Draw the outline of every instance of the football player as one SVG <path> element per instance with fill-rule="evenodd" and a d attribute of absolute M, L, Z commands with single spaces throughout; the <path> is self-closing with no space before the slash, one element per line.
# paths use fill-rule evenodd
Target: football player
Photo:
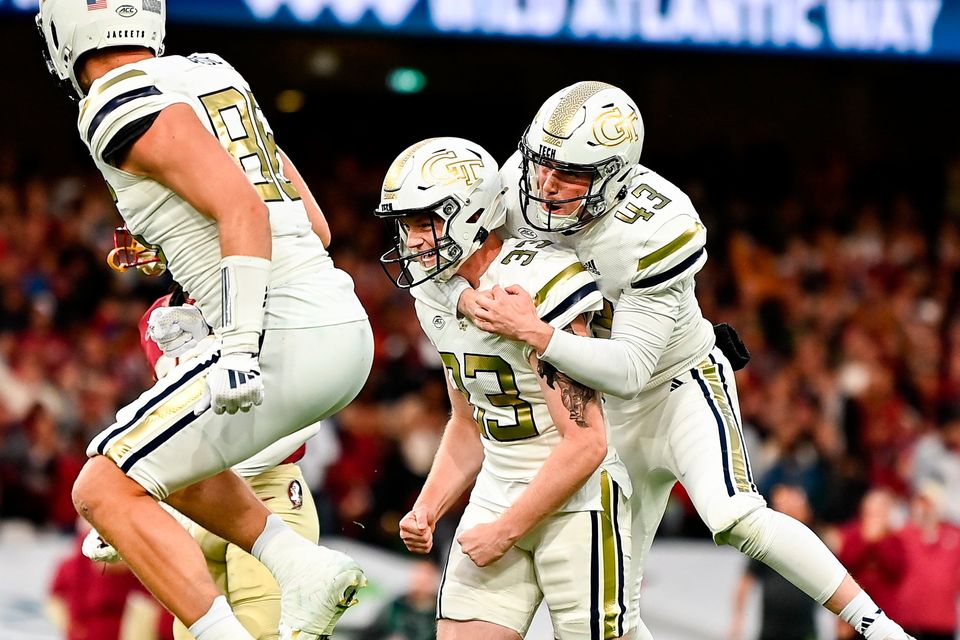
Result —
<path fill-rule="evenodd" d="M 694 277 L 707 260 L 705 227 L 688 196 L 666 179 L 639 163 L 644 133 L 642 118 L 634 101 L 624 91 L 602 82 L 579 82 L 554 94 L 543 105 L 521 139 L 518 152 L 503 165 L 503 184 L 519 186 L 519 198 L 510 199 L 505 232 L 518 238 L 547 239 L 574 250 L 586 269 L 593 273 L 604 296 L 604 312 L 594 323 L 595 330 L 611 339 L 601 340 L 558 330 L 538 317 L 535 304 L 521 287 L 494 288 L 477 296 L 469 288 L 460 305 L 479 327 L 525 343 L 543 361 L 606 396 L 605 408 L 612 426 L 612 441 L 630 471 L 633 484 L 635 581 L 637 598 L 643 561 L 661 519 L 673 484 L 680 480 L 717 543 L 727 544 L 765 563 L 872 640 L 903 640 L 909 636 L 880 610 L 814 533 L 792 518 L 769 509 L 755 487 L 742 432 L 734 371 L 750 357 L 733 331 L 724 324 L 715 329 L 703 317 L 696 298 Z M 467 285 L 460 282 L 444 294 L 454 300 Z"/>
<path fill-rule="evenodd" d="M 475 484 L 448 557 L 438 596 L 438 639 L 512 640 L 524 636 L 542 599 L 547 602 L 557 639 L 586 640 L 628 637 L 637 622 L 625 593 L 624 570 L 629 561 L 629 481 L 616 453 L 607 445 L 607 429 L 597 393 L 542 363 L 522 344 L 480 330 L 439 297 L 434 285 L 458 274 L 480 288 L 512 282 L 532 293 L 538 316 L 559 329 L 585 334 L 590 313 L 600 308 L 601 298 L 595 282 L 571 252 L 554 248 L 549 241 L 502 240 L 490 232 L 504 222 L 504 193 L 494 159 L 477 144 L 458 138 L 434 138 L 412 145 L 394 161 L 385 178 L 377 216 L 397 222 L 396 244 L 381 260 L 396 271 L 395 284 L 412 292 L 421 326 L 439 352 L 446 371 L 452 413 L 428 477 L 413 509 L 400 521 L 401 536 L 408 549 L 419 554 L 431 551 L 435 524 L 471 484 Z"/>
<path fill-rule="evenodd" d="M 279 634 L 280 614 L 280 591 L 276 582 L 263 565 L 245 551 L 206 530 L 179 514 L 174 513 L 199 544 L 214 581 L 247 631 L 258 640 L 276 640 Z M 233 467 L 234 471 L 248 482 L 258 498 L 301 536 L 316 543 L 319 537 L 319 520 L 315 505 L 297 462 L 303 457 L 307 440 L 317 433 L 320 427 L 318 423 L 281 439 L 253 457 Z M 180 362 L 200 354 L 214 338 L 198 309 L 185 298 L 182 290 L 178 286 L 175 291 L 159 299 L 146 311 L 140 322 L 141 346 L 158 379 L 164 377 Z M 127 236 L 126 242 L 118 242 L 108 262 L 119 271 L 134 267 L 147 273 L 160 273 L 165 265 Z M 97 530 L 91 530 L 84 542 L 84 554 L 95 561 L 112 562 L 120 559 L 114 549 L 102 541 Z M 192 636 L 181 620 L 175 620 L 173 630 L 175 640 L 192 640 Z M 122 229 L 115 236 L 123 237 Z"/>
<path fill-rule="evenodd" d="M 137 400 L 117 413 L 117 421 L 94 439 L 88 450 L 90 457 L 73 489 L 78 511 L 114 546 L 143 582 L 201 640 L 251 639 L 213 583 L 197 544 L 156 501 L 163 500 L 211 532 L 259 558 L 281 586 L 283 625 L 306 640 L 327 636 L 366 578 L 351 557 L 308 542 L 267 509 L 237 474 L 223 471 L 281 439 L 339 410 L 353 399 L 366 380 L 372 361 L 372 331 L 348 276 L 334 267 L 321 241 L 325 220 L 299 173 L 280 148 L 245 79 L 215 54 L 161 57 L 165 27 L 165 0 L 149 0 L 136 7 L 119 0 L 42 0 L 37 18 L 49 70 L 79 102 L 78 131 L 114 195 L 125 223 L 145 247 L 164 257 L 171 274 L 191 295 L 217 337 L 208 349 L 172 370 Z"/>

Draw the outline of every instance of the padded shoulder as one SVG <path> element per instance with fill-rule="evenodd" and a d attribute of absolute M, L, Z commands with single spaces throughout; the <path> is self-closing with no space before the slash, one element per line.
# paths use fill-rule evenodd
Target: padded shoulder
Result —
<path fill-rule="evenodd" d="M 496 279 L 501 286 L 516 284 L 525 289 L 532 297 L 540 318 L 558 328 L 564 328 L 580 314 L 599 310 L 602 306 L 602 297 L 594 278 L 579 261 L 575 253 L 570 250 L 553 245 L 547 240 L 507 239 L 497 261 Z"/>
<path fill-rule="evenodd" d="M 144 133 L 163 109 L 177 102 L 186 102 L 186 98 L 162 90 L 158 85 L 163 72 L 185 58 L 152 59 L 118 67 L 94 82 L 87 97 L 81 103 L 78 124 L 79 134 L 95 159 L 111 165 L 111 157 L 116 150 L 131 142 Z"/>

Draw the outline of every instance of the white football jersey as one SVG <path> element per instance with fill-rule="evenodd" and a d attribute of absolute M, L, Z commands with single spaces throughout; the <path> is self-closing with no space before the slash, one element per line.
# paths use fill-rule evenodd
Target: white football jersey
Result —
<path fill-rule="evenodd" d="M 533 229 L 525 219 L 516 197 L 508 199 L 507 219 L 501 234 L 520 238 L 544 238 L 575 251 L 579 259 L 595 278 L 604 298 L 604 309 L 593 319 L 592 328 L 597 337 L 609 337 L 615 308 L 622 294 L 640 295 L 658 292 L 673 287 L 678 291 L 680 301 L 675 314 L 677 322 L 647 386 L 660 384 L 702 361 L 713 347 L 715 339 L 711 323 L 704 319 L 695 295 L 694 277 L 706 262 L 706 229 L 688 196 L 662 176 L 639 165 L 628 185 L 629 195 L 611 211 L 581 231 L 569 234 L 544 232 Z M 519 185 L 522 162 L 521 154 L 517 152 L 502 166 L 501 176 L 505 185 Z"/>
<path fill-rule="evenodd" d="M 110 162 L 116 162 L 115 154 L 148 129 L 162 109 L 176 103 L 186 103 L 237 162 L 268 206 L 273 238 L 272 267 L 265 313 L 265 328 L 301 328 L 338 324 L 367 318 L 354 294 L 352 278 L 335 268 L 320 240 L 313 232 L 298 191 L 286 177 L 272 131 L 242 75 L 214 54 L 195 54 L 189 57 L 173 56 L 148 59 L 114 69 L 94 82 L 86 98 L 80 104 L 78 131 L 114 195 L 119 210 L 131 232 L 146 245 L 160 248 L 173 277 L 195 300 L 209 325 L 217 327 L 221 324 L 220 248 L 216 223 L 193 208 L 173 191 L 153 180 L 119 170 Z"/>
<path fill-rule="evenodd" d="M 486 454 L 470 500 L 498 512 L 508 508 L 532 480 L 561 438 L 549 413 L 537 376 L 528 359 L 530 349 L 525 344 L 482 331 L 465 318 L 458 318 L 455 307 L 445 306 L 433 282 L 411 288 L 422 329 L 439 352 L 449 379 L 473 407 Z M 500 286 L 520 285 L 533 297 L 539 316 L 557 328 L 566 328 L 578 315 L 601 309 L 602 299 L 594 280 L 572 252 L 554 247 L 552 242 L 508 239 L 479 282 L 479 290 Z M 599 473 L 604 469 L 629 494 L 629 481 L 615 451 L 609 447 L 606 459 L 594 475 L 559 511 L 600 510 Z"/>

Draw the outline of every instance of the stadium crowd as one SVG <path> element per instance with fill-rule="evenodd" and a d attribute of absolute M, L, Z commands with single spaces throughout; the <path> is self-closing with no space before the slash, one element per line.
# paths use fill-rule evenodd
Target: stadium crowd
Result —
<path fill-rule="evenodd" d="M 698 278 L 698 295 L 706 317 L 735 325 L 754 356 L 737 378 L 755 482 L 766 496 L 778 485 L 798 486 L 808 497 L 814 523 L 858 579 L 889 584 L 886 608 L 897 609 L 901 582 L 928 580 L 935 565 L 923 559 L 924 536 L 917 533 L 918 501 L 926 501 L 949 531 L 960 524 L 960 161 L 948 162 L 936 197 L 914 192 L 845 157 L 798 167 L 772 185 L 761 179 L 759 193 L 734 188 L 727 180 L 679 175 L 709 229 L 710 262 Z M 137 320 L 153 300 L 167 290 L 169 279 L 111 272 L 104 263 L 119 218 L 100 177 L 91 171 L 53 177 L 29 172 L 14 149 L 0 149 L 0 516 L 70 532 L 76 524 L 69 489 L 83 462 L 85 443 L 152 380 L 138 343 Z M 375 369 L 361 397 L 330 422 L 327 443 L 315 443 L 303 464 L 321 510 L 322 530 L 401 550 L 396 525 L 411 505 L 431 463 L 449 409 L 438 360 L 420 331 L 409 295 L 392 287 L 377 262 L 389 231 L 370 215 L 385 167 L 344 156 L 326 177 L 301 167 L 322 205 L 333 234 L 332 254 L 338 266 L 351 274 L 377 334 Z M 705 535 L 705 531 L 679 489 L 662 527 L 662 535 Z M 888 565 L 857 567 L 858 548 L 886 543 Z M 742 161 L 741 172 L 767 164 L 769 157 Z M 903 611 L 923 609 L 922 603 L 903 603 Z M 955 599 L 960 576 L 949 586 Z"/>

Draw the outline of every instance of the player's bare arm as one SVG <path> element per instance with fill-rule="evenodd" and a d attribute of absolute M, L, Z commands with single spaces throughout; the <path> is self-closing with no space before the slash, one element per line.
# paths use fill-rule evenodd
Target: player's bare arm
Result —
<path fill-rule="evenodd" d="M 301 197 L 313 230 L 320 239 L 325 248 L 329 246 L 332 239 L 330 228 L 318 203 L 301 175 L 291 160 L 283 151 L 278 149 L 283 165 L 283 174 L 295 186 Z"/>
<path fill-rule="evenodd" d="M 119 168 L 130 173 L 151 178 L 173 190 L 200 212 L 216 220 L 220 236 L 221 255 L 225 256 L 238 255 L 270 259 L 272 252 L 271 232 L 267 207 L 240 168 L 218 141 L 202 124 L 191 107 L 185 104 L 174 104 L 162 110 L 152 125 L 130 148 Z"/>
<path fill-rule="evenodd" d="M 499 518 L 492 523 L 479 525 L 463 533 L 458 539 L 464 552 L 479 566 L 485 566 L 499 559 L 522 537 L 559 508 L 574 494 L 602 463 L 607 453 L 606 429 L 598 396 L 594 392 L 588 400 L 582 391 L 574 391 L 570 397 L 578 397 L 575 401 L 564 402 L 561 381 L 554 379 L 552 388 L 547 382 L 546 377 L 542 376 L 538 379 L 550 413 L 563 440 L 553 450 L 529 485 L 514 504 Z M 586 334 L 586 319 L 582 315 L 570 325 L 574 332 Z M 535 354 L 531 354 L 530 361 L 535 370 L 539 370 L 539 361 Z M 571 381 L 569 389 L 582 385 Z M 570 416 L 575 413 L 577 421 Z"/>
<path fill-rule="evenodd" d="M 580 383 L 558 370 L 553 365 L 539 360 L 537 372 L 539 376 L 544 379 L 549 387 L 559 389 L 563 405 L 569 412 L 569 418 L 581 428 L 589 428 L 587 417 L 588 406 L 591 402 L 596 400 L 597 395 L 596 391 Z M 567 327 L 564 331 L 574 332 L 572 325 Z"/>
<path fill-rule="evenodd" d="M 451 386 L 448 379 L 447 387 L 452 409 L 451 416 L 445 427 L 444 434 L 429 474 L 413 508 L 400 522 L 400 535 L 409 551 L 416 553 L 428 553 L 432 548 L 432 534 L 437 521 L 444 515 L 476 478 L 483 460 L 484 454 L 477 425 L 473 418 L 470 407 L 461 393 Z"/>

